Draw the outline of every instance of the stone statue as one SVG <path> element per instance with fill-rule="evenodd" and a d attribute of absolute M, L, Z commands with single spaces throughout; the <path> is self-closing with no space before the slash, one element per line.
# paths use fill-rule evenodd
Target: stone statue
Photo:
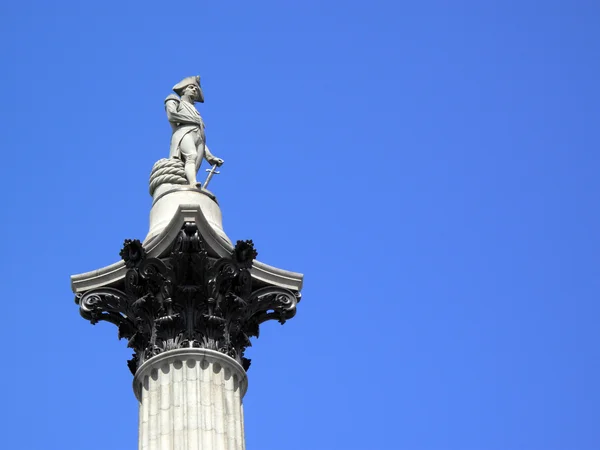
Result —
<path fill-rule="evenodd" d="M 193 76 L 184 79 L 173 87 L 174 94 L 169 95 L 165 101 L 165 107 L 168 119 L 173 130 L 171 141 L 169 158 L 182 160 L 184 164 L 185 176 L 189 184 L 195 186 L 200 185 L 195 178 L 204 158 L 213 166 L 220 166 L 225 162 L 211 153 L 206 145 L 204 122 L 194 105 L 197 102 L 203 103 L 204 99 L 199 76 Z"/>

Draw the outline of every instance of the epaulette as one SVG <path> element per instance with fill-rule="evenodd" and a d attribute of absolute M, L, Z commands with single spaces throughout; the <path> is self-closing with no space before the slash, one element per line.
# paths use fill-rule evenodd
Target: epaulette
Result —
<path fill-rule="evenodd" d="M 165 100 L 165 102 L 173 100 L 179 103 L 180 101 L 180 97 L 175 94 L 170 94 Z"/>

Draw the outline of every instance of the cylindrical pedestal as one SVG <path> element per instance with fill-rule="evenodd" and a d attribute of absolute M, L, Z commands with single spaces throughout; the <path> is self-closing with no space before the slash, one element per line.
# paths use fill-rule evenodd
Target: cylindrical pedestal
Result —
<path fill-rule="evenodd" d="M 221 210 L 213 194 L 206 190 L 188 186 L 165 184 L 161 184 L 154 192 L 152 207 L 150 213 L 150 225 L 149 232 L 144 241 L 146 242 L 158 235 L 171 221 L 180 205 L 198 205 L 202 211 L 207 221 L 218 236 L 231 245 L 231 242 L 223 230 Z"/>
<path fill-rule="evenodd" d="M 139 450 L 245 450 L 242 399 L 247 389 L 247 376 L 241 365 L 228 356 L 213 350 L 191 348 L 167 351 L 146 361 L 138 370 L 134 378 L 134 390 L 139 402 Z"/>

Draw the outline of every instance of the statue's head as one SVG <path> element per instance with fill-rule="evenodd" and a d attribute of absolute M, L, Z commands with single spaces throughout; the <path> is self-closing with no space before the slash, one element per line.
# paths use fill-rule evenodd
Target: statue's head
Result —
<path fill-rule="evenodd" d="M 178 83 L 173 87 L 173 91 L 180 96 L 188 96 L 192 101 L 203 103 L 204 99 L 203 93 L 200 84 L 200 76 L 192 76 L 184 79 Z"/>

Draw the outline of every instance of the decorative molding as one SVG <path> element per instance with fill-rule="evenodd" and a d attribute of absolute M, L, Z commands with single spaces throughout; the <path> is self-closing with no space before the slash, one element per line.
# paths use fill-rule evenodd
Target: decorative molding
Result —
<path fill-rule="evenodd" d="M 109 321 L 117 326 L 120 339 L 128 339 L 128 344 L 135 352 L 128 365 L 133 374 L 148 359 L 165 351 L 186 348 L 201 348 L 215 350 L 232 357 L 247 370 L 251 361 L 243 356 L 251 337 L 258 337 L 260 324 L 268 320 L 276 320 L 283 324 L 295 315 L 300 294 L 278 286 L 270 286 L 253 289 L 251 270 L 256 253 L 252 241 L 238 241 L 229 255 L 216 258 L 209 256 L 206 244 L 195 222 L 186 222 L 173 242 L 170 252 L 163 258 L 149 257 L 140 240 L 126 240 L 121 253 L 126 270 L 123 290 L 112 287 L 98 287 L 76 295 L 82 316 L 93 324 L 99 321 Z"/>
<path fill-rule="evenodd" d="M 146 361 L 143 365 L 138 368 L 133 380 L 133 389 L 137 399 L 141 401 L 141 392 L 144 378 L 150 376 L 153 370 L 159 370 L 166 365 L 181 365 L 193 361 L 201 365 L 205 362 L 212 365 L 217 363 L 223 368 L 229 369 L 236 378 L 240 389 L 240 397 L 243 398 L 247 392 L 248 384 L 248 380 L 246 372 L 238 362 L 227 356 L 214 350 L 193 348 L 195 349 L 184 348 L 165 352 Z"/>

